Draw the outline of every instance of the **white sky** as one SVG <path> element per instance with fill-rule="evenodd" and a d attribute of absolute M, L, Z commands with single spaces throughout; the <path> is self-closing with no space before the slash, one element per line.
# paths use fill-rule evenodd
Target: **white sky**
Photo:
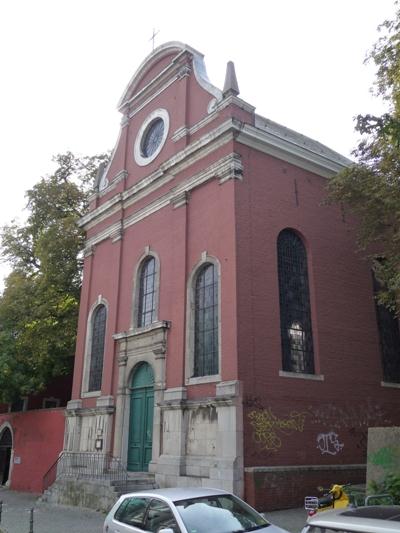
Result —
<path fill-rule="evenodd" d="M 1 169 L 0 226 L 20 216 L 25 203 L 24 192 L 52 169 L 52 155 L 70 150 L 78 154 L 90 155 L 113 148 L 118 133 L 120 117 L 115 105 L 133 73 L 152 48 L 150 39 L 153 29 L 159 30 L 155 46 L 171 40 L 183 41 L 203 53 L 210 81 L 222 89 L 227 61 L 234 60 L 241 98 L 256 106 L 256 112 L 311 137 L 348 156 L 357 143 L 353 119 L 357 113 L 382 112 L 379 100 L 370 97 L 370 88 L 374 79 L 374 69 L 363 64 L 366 53 L 378 38 L 377 26 L 387 18 L 393 18 L 395 11 L 394 0 L 198 0 L 154 0 L 150 1 L 126 0 L 4 0 L 0 5 L 0 125 Z M 0 287 L 5 268 L 0 266 Z"/>

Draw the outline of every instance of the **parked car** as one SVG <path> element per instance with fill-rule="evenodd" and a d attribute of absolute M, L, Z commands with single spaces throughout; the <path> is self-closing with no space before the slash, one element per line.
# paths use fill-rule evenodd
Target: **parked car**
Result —
<path fill-rule="evenodd" d="M 303 528 L 302 533 L 400 533 L 400 506 L 390 505 L 391 506 L 377 505 L 374 506 L 356 507 L 350 507 L 338 509 L 330 511 L 323 511 L 312 516 L 307 519 L 307 525 Z"/>
<path fill-rule="evenodd" d="M 113 507 L 105 519 L 103 533 L 139 533 L 143 532 L 162 533 L 240 533 L 248 531 L 257 531 L 261 533 L 290 533 L 269 523 L 266 518 L 236 496 L 223 490 L 195 488 L 168 488 L 142 492 L 136 492 L 122 495 Z"/>

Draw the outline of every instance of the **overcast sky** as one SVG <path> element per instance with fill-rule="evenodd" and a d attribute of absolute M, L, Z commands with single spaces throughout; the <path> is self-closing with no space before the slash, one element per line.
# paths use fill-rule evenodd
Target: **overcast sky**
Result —
<path fill-rule="evenodd" d="M 70 150 L 78 154 L 92 155 L 113 148 L 118 133 L 120 117 L 116 109 L 117 101 L 137 67 L 152 50 L 151 36 L 154 28 L 158 33 L 155 39 L 156 46 L 171 40 L 183 41 L 203 53 L 210 81 L 222 89 L 227 61 L 234 60 L 241 97 L 256 107 L 256 112 L 311 137 L 348 156 L 357 143 L 353 118 L 357 113 L 382 112 L 379 100 L 371 98 L 370 89 L 374 79 L 374 69 L 363 64 L 367 52 L 378 38 L 377 26 L 387 18 L 393 18 L 395 11 L 394 0 L 203 0 L 195 2 L 188 0 L 158 0 L 140 2 L 136 0 L 15 0 L 1 2 L 0 11 L 0 121 L 1 165 L 0 226 L 20 217 L 25 203 L 24 192 L 52 170 L 52 155 Z M 0 288 L 5 269 L 0 266 Z"/>

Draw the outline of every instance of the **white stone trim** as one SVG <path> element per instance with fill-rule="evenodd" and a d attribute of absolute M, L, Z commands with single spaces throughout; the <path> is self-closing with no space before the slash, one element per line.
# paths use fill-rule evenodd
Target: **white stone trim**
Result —
<path fill-rule="evenodd" d="M 400 383 L 390 382 L 381 381 L 381 385 L 382 387 L 393 388 L 399 388 L 400 390 Z"/>
<path fill-rule="evenodd" d="M 260 472 L 286 472 L 309 471 L 315 471 L 348 470 L 357 470 L 359 469 L 366 470 L 366 464 L 337 464 L 325 465 L 321 464 L 317 465 L 313 464 L 314 465 L 299 465 L 277 466 L 264 466 L 246 467 L 244 468 L 245 472 L 251 473 Z"/>
<path fill-rule="evenodd" d="M 98 219 L 99 215 L 109 210 L 123 199 L 125 208 L 131 204 L 125 202 L 132 196 L 135 196 L 139 190 L 146 189 L 157 181 L 162 177 L 171 173 L 169 179 L 178 173 L 192 165 L 229 142 L 233 140 L 233 136 L 232 125 L 236 122 L 231 119 L 230 118 L 210 133 L 202 137 L 177 154 L 161 164 L 157 170 L 134 185 L 122 194 L 118 194 L 97 208 L 83 216 L 79 222 L 79 226 L 86 230 L 105 218 Z M 153 192 L 154 188 L 150 190 L 146 190 L 146 194 Z M 108 217 L 116 211 L 110 211 L 107 215 Z M 164 184 L 164 182 L 156 185 L 156 188 Z"/>
<path fill-rule="evenodd" d="M 164 146 L 168 135 L 170 120 L 168 111 L 162 108 L 158 108 L 150 113 L 143 122 L 136 136 L 134 144 L 134 156 L 136 163 L 140 166 L 145 166 L 152 162 L 159 154 Z M 163 121 L 164 125 L 163 135 L 160 143 L 154 152 L 154 153 L 147 157 L 142 154 L 141 150 L 141 146 L 143 138 L 147 133 L 152 123 L 157 119 L 161 119 Z"/>
<path fill-rule="evenodd" d="M 307 146 L 303 140 L 307 138 L 295 132 L 292 138 L 287 137 L 277 130 L 262 130 L 248 124 L 244 124 L 238 134 L 236 140 L 243 144 L 259 151 L 265 153 L 326 178 L 331 177 L 340 171 L 352 162 L 331 151 L 324 153 L 315 151 L 311 143 Z"/>
<path fill-rule="evenodd" d="M 162 80 L 169 76 L 174 76 L 174 79 L 179 78 L 179 74 L 181 67 L 180 59 L 188 52 L 193 56 L 193 62 L 194 72 L 197 82 L 208 92 L 220 100 L 223 93 L 209 82 L 202 54 L 193 48 L 183 43 L 175 41 L 165 43 L 157 48 L 148 56 L 144 59 L 129 82 L 120 99 L 118 105 L 120 111 L 137 100 L 141 97 L 145 97 L 156 84 L 160 84 Z M 137 93 L 135 93 L 135 87 L 151 67 L 162 58 L 174 52 L 175 49 L 177 54 L 167 66 L 153 79 Z M 127 96 L 132 93 L 132 96 Z"/>
<path fill-rule="evenodd" d="M 144 264 L 150 257 L 154 258 L 156 267 L 155 278 L 154 312 L 155 312 L 152 324 L 158 323 L 159 290 L 160 288 L 160 260 L 158 255 L 155 251 L 151 250 L 149 246 L 146 246 L 144 252 L 139 259 L 136 264 L 133 280 L 132 301 L 132 309 L 130 329 L 132 331 L 138 331 L 146 329 L 150 326 L 138 327 L 138 314 L 139 304 L 140 282 L 140 278 L 141 270 Z"/>
<path fill-rule="evenodd" d="M 207 181 L 215 178 L 219 178 L 221 183 L 231 178 L 241 178 L 242 170 L 242 164 L 238 155 L 234 153 L 232 153 L 211 165 L 204 171 L 192 176 L 164 195 L 158 198 L 143 208 L 137 211 L 123 221 L 119 221 L 103 230 L 86 241 L 85 248 L 89 249 L 100 242 L 109 238 L 113 235 L 122 227 L 123 232 L 127 228 L 133 225 L 163 208 L 168 206 L 185 193 L 201 185 Z M 125 203 L 124 208 L 132 204 L 138 200 L 139 196 Z M 95 226 L 94 222 L 89 226 Z M 145 194 L 140 195 L 141 199 Z"/>
<path fill-rule="evenodd" d="M 128 174 L 127 170 L 120 170 L 114 177 L 110 179 L 112 181 L 110 181 L 106 178 L 103 177 L 105 177 L 105 173 L 104 172 L 102 180 L 104 178 L 107 183 L 106 187 L 99 189 L 99 193 L 95 193 L 100 197 L 103 197 L 111 191 L 116 188 L 117 184 L 122 181 L 126 180 Z"/>
<path fill-rule="evenodd" d="M 186 311 L 186 336 L 185 359 L 185 381 L 186 385 L 192 385 L 202 383 L 219 382 L 221 379 L 221 289 L 221 266 L 219 260 L 215 257 L 207 254 L 207 252 L 203 252 L 199 260 L 193 268 L 187 282 Z M 193 377 L 194 365 L 194 328 L 195 310 L 194 293 L 196 278 L 201 268 L 208 263 L 213 264 L 216 268 L 218 292 L 218 374 L 212 375 Z"/>
<path fill-rule="evenodd" d="M 106 309 L 105 338 L 105 341 L 103 357 L 103 368 L 106 354 L 106 350 L 107 330 L 109 314 L 109 305 L 106 299 L 104 299 L 100 294 L 92 305 L 87 316 L 86 335 L 85 343 L 84 362 L 83 372 L 81 386 L 81 395 L 83 398 L 92 397 L 96 397 L 101 395 L 101 390 L 97 391 L 88 391 L 89 383 L 90 364 L 91 354 L 93 323 L 93 315 L 98 306 L 104 305 Z"/>
<path fill-rule="evenodd" d="M 319 381 L 324 381 L 324 375 L 320 374 L 310 374 L 295 372 L 279 370 L 279 375 L 280 377 L 289 378 L 301 379 Z"/>

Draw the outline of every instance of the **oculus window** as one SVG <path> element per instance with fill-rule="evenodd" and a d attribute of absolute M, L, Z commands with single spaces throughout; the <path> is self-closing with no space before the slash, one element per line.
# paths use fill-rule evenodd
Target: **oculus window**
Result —
<path fill-rule="evenodd" d="M 136 163 L 141 166 L 144 166 L 150 163 L 156 158 L 163 148 L 167 138 L 169 129 L 169 115 L 166 109 L 159 108 L 150 113 L 143 122 L 137 134 L 134 145 L 134 158 Z"/>

